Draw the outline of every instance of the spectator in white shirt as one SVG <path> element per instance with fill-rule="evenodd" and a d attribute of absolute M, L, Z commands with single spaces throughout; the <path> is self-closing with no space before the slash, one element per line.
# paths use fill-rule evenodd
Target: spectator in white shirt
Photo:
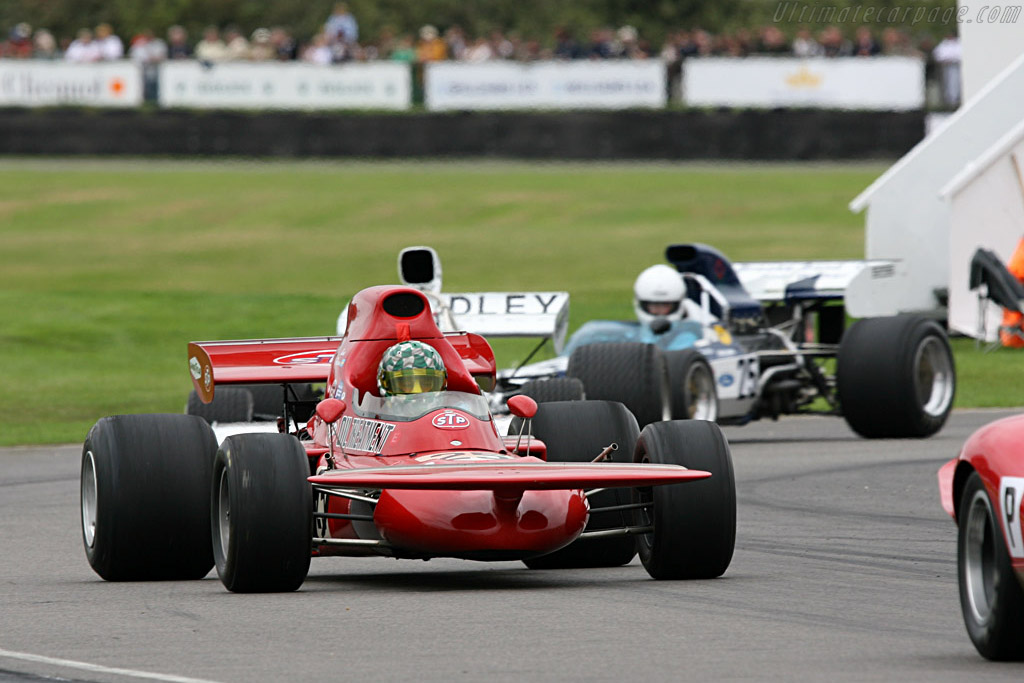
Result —
<path fill-rule="evenodd" d="M 93 38 L 93 34 L 91 30 L 87 28 L 81 28 L 77 34 L 77 38 L 68 47 L 65 53 L 65 60 L 69 62 L 78 63 L 88 63 L 100 61 L 102 58 L 102 54 L 100 46 Z"/>
<path fill-rule="evenodd" d="M 111 26 L 106 23 L 101 23 L 96 27 L 95 34 L 95 41 L 98 45 L 100 50 L 102 60 L 109 61 L 122 59 L 124 56 L 124 47 L 120 38 L 114 34 Z"/>
<path fill-rule="evenodd" d="M 318 65 L 330 65 L 333 60 L 333 52 L 329 44 L 327 36 L 322 32 L 317 34 L 313 37 L 312 42 L 302 53 L 302 60 L 305 62 Z"/>

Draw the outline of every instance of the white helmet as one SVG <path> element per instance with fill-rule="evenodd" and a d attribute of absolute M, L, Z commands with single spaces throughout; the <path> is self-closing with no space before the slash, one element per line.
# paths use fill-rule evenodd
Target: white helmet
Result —
<path fill-rule="evenodd" d="M 679 273 L 668 265 L 654 265 L 643 271 L 634 283 L 634 307 L 637 317 L 641 323 L 648 324 L 659 318 L 671 321 L 681 320 L 686 313 L 682 302 L 685 296 L 685 286 Z"/>

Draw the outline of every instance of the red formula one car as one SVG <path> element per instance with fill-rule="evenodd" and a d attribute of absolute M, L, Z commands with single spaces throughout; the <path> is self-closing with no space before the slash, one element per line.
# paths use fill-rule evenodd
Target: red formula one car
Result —
<path fill-rule="evenodd" d="M 992 660 L 1024 660 L 1024 540 L 1021 521 L 1024 511 L 1024 415 L 996 421 L 978 430 L 967 440 L 958 457 L 942 467 L 938 473 L 942 506 L 958 522 L 958 572 L 961 608 L 968 634 L 980 654 Z"/>
<path fill-rule="evenodd" d="M 189 344 L 189 367 L 199 397 L 210 402 L 217 386 L 244 383 L 292 384 L 326 381 L 326 399 L 315 405 L 315 415 L 296 432 L 235 434 L 218 446 L 208 423 L 192 415 L 124 415 L 100 419 L 84 443 L 81 477 L 81 510 L 85 551 L 94 571 L 107 580 L 199 579 L 215 565 L 225 587 L 236 592 L 295 590 L 304 582 L 313 555 L 376 555 L 400 558 L 450 557 L 483 560 L 523 560 L 529 567 L 612 566 L 628 563 L 639 551 L 644 567 L 655 579 L 710 578 L 723 574 L 732 558 L 735 534 L 735 486 L 728 445 L 715 423 L 696 421 L 660 422 L 638 431 L 636 419 L 619 403 L 592 400 L 538 405 L 523 395 L 508 401 L 515 418 L 508 437 L 498 434 L 480 387 L 493 386 L 495 367 L 492 349 L 479 335 L 439 332 L 423 293 L 407 287 L 383 286 L 362 290 L 350 303 L 347 331 L 343 337 L 198 343 Z M 389 392 L 381 357 L 403 358 L 407 347 L 440 360 L 445 382 L 422 393 Z M 297 401 L 285 399 L 283 429 Z M 403 378 L 419 382 L 417 365 Z"/>

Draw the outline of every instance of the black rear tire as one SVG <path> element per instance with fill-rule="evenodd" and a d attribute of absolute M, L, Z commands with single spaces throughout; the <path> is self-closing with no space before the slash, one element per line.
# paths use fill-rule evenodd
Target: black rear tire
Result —
<path fill-rule="evenodd" d="M 195 390 L 190 391 L 186 408 L 186 414 L 198 416 L 210 423 L 229 423 L 252 422 L 254 415 L 254 398 L 252 393 L 247 389 L 239 387 L 219 387 L 215 390 L 214 399 L 209 403 L 203 403 Z"/>
<path fill-rule="evenodd" d="M 639 431 L 635 417 L 619 403 L 603 401 L 572 401 L 541 404 L 532 422 L 532 434 L 547 445 L 547 459 L 551 462 L 590 462 L 609 444 L 616 443 L 619 448 L 610 455 L 613 462 L 629 462 Z M 553 553 L 526 560 L 525 564 L 532 569 L 620 566 L 629 563 L 636 554 L 635 538 L 624 536 L 602 539 L 578 540 Z M 599 512 L 591 514 L 585 531 L 626 527 L 631 520 L 628 512 Z M 630 498 L 629 489 L 609 489 L 588 497 L 591 509 L 629 504 Z M 509 429 L 509 434 L 518 434 L 521 422 L 515 417 Z"/>
<path fill-rule="evenodd" d="M 709 363 L 701 353 L 694 349 L 664 352 L 668 368 L 672 413 L 673 419 L 695 419 L 716 421 L 718 413 L 718 403 L 715 378 Z"/>
<path fill-rule="evenodd" d="M 734 552 L 736 523 L 736 504 L 735 481 L 728 442 L 716 424 L 708 421 L 688 420 L 650 424 L 642 431 L 636 445 L 633 461 L 682 465 L 688 468 L 712 472 L 710 478 L 680 484 L 634 489 L 634 502 L 651 503 L 651 507 L 637 511 L 634 522 L 635 526 L 653 526 L 653 532 L 638 537 L 638 551 L 645 569 L 654 579 L 708 579 L 720 576 L 727 570 Z"/>
<path fill-rule="evenodd" d="M 178 580 L 203 578 L 214 565 L 211 548 L 209 492 L 217 443 L 210 426 L 199 417 L 184 415 L 124 415 L 102 418 L 91 429 L 84 443 L 80 482 L 80 495 L 83 542 L 89 563 L 99 576 L 110 581 Z"/>
<path fill-rule="evenodd" d="M 307 575 L 311 558 L 312 502 L 308 459 L 297 439 L 287 434 L 251 433 L 230 436 L 224 440 L 214 460 L 211 508 L 212 547 L 218 574 L 225 587 L 234 592 L 284 592 L 298 589 Z"/>
<path fill-rule="evenodd" d="M 518 392 L 533 399 L 538 403 L 562 401 L 584 400 L 585 396 L 583 383 L 578 379 L 570 377 L 557 377 L 548 379 L 532 380 L 524 383 Z"/>
<path fill-rule="evenodd" d="M 1024 593 L 1011 565 L 1001 526 L 997 523 L 994 508 L 979 473 L 973 472 L 966 482 L 959 507 L 958 554 L 958 578 L 961 606 L 966 629 L 978 652 L 987 659 L 999 661 L 1024 661 Z"/>
<path fill-rule="evenodd" d="M 859 320 L 844 334 L 837 358 L 837 388 L 841 409 L 848 424 L 856 433 L 868 438 L 918 438 L 931 436 L 943 427 L 952 408 L 956 382 L 954 361 L 945 332 L 936 322 L 917 315 L 899 316 Z"/>
<path fill-rule="evenodd" d="M 622 402 L 634 415 L 640 427 L 653 422 L 670 419 L 671 407 L 667 366 L 662 351 L 654 345 L 635 342 L 597 343 L 577 348 L 569 358 L 567 374 L 582 381 L 588 399 Z"/>

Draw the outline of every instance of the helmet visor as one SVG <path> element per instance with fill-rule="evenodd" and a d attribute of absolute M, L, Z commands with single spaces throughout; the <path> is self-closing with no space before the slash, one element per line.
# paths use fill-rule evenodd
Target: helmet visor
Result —
<path fill-rule="evenodd" d="M 675 313 L 680 309 L 681 302 L 677 300 L 675 301 L 640 301 L 640 307 L 648 314 L 656 316 L 667 316 Z"/>
<path fill-rule="evenodd" d="M 405 368 L 392 371 L 381 372 L 380 383 L 381 387 L 390 394 L 414 394 L 428 392 L 440 391 L 444 389 L 446 381 L 446 372 L 440 369 L 426 368 Z"/>

